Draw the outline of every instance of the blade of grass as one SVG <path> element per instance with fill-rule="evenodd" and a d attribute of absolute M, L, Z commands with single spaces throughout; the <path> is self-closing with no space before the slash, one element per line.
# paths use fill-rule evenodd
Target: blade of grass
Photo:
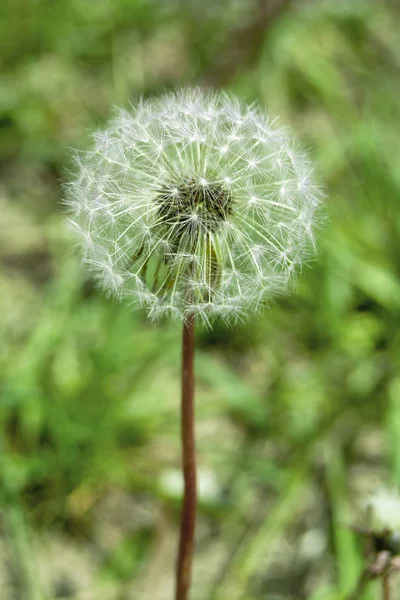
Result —
<path fill-rule="evenodd" d="M 13 567 L 15 578 L 15 582 L 20 598 L 26 600 L 44 600 L 41 590 L 38 577 L 29 533 L 25 518 L 20 504 L 18 500 L 8 503 L 4 506 L 3 511 L 7 535 L 13 554 Z"/>
<path fill-rule="evenodd" d="M 239 546 L 238 550 L 225 576 L 216 591 L 215 596 L 216 600 L 237 600 L 244 597 L 249 580 L 262 558 L 264 568 L 268 561 L 269 550 L 295 516 L 308 471 L 308 463 L 294 470 L 289 482 L 272 510 L 265 516 L 255 534 L 250 539 Z"/>
<path fill-rule="evenodd" d="M 332 514 L 332 526 L 335 550 L 339 593 L 341 598 L 348 596 L 355 587 L 364 567 L 362 559 L 358 550 L 355 535 L 350 528 L 346 525 L 349 521 L 349 515 L 345 474 L 345 465 L 340 442 L 337 438 L 327 443 L 325 450 L 325 468 L 327 488 Z M 362 597 L 366 599 L 370 597 L 368 590 Z"/>

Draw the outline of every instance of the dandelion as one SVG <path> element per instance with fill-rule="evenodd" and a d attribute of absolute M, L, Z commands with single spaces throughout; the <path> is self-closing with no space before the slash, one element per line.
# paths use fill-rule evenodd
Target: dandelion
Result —
<path fill-rule="evenodd" d="M 185 89 L 154 99 L 142 101 L 129 112 L 120 111 L 105 130 L 94 135 L 93 146 L 88 152 L 76 155 L 77 175 L 67 188 L 67 202 L 73 227 L 79 237 L 84 259 L 100 285 L 106 292 L 145 309 L 151 319 L 169 317 L 183 321 L 182 406 L 182 434 L 185 487 L 178 566 L 177 600 L 187 598 L 190 575 L 190 560 L 193 544 L 196 489 L 193 423 L 194 365 L 194 321 L 211 327 L 214 320 L 235 321 L 262 307 L 273 297 L 289 290 L 304 262 L 313 250 L 320 194 L 314 181 L 310 162 L 291 137 L 257 106 L 247 106 L 223 93 L 203 92 L 198 89 Z"/>
<path fill-rule="evenodd" d="M 351 600 L 360 598 L 368 582 L 374 579 L 381 579 L 383 600 L 390 600 L 390 574 L 400 571 L 400 497 L 396 492 L 381 488 L 371 495 L 366 502 L 366 527 L 351 526 L 353 530 L 367 538 L 366 558 L 367 562 L 361 574 L 354 591 L 348 599 Z"/>
<path fill-rule="evenodd" d="M 368 524 L 371 529 L 377 536 L 389 533 L 397 538 L 397 550 L 396 554 L 400 554 L 400 496 L 394 492 L 390 492 L 383 488 L 376 491 L 369 499 L 367 504 Z"/>

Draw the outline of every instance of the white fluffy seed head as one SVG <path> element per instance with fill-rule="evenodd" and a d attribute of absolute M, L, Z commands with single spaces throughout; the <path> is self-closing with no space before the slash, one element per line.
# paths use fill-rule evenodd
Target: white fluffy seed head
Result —
<path fill-rule="evenodd" d="M 377 534 L 387 531 L 392 532 L 400 532 L 400 497 L 396 492 L 392 492 L 385 489 L 381 489 L 372 494 L 367 503 L 367 508 L 369 524 L 370 528 Z"/>
<path fill-rule="evenodd" d="M 185 89 L 154 99 L 142 101 L 129 112 L 120 111 L 107 129 L 95 134 L 93 147 L 89 152 L 76 155 L 78 173 L 67 189 L 67 202 L 75 231 L 79 233 L 84 259 L 106 292 L 131 300 L 134 305 L 145 307 L 151 318 L 169 315 L 183 320 L 191 312 L 207 325 L 215 318 L 235 320 L 262 306 L 274 295 L 285 292 L 313 248 L 316 218 L 320 197 L 308 159 L 283 129 L 278 128 L 260 108 L 244 106 L 224 93 L 205 93 L 198 89 Z"/>

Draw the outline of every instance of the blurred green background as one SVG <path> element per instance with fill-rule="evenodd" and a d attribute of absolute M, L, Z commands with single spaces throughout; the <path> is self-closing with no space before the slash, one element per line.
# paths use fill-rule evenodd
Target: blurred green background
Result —
<path fill-rule="evenodd" d="M 180 499 L 179 401 L 180 327 L 147 323 L 145 316 L 100 295 L 81 267 L 64 224 L 61 183 L 69 178 L 71 148 L 85 148 L 92 130 L 109 119 L 114 105 L 128 106 L 142 95 L 157 94 L 174 85 L 193 84 L 226 88 L 246 101 L 256 100 L 292 127 L 312 152 L 325 192 L 328 218 L 320 233 L 318 259 L 303 271 L 296 294 L 276 302 L 267 312 L 229 330 L 221 326 L 199 335 L 197 360 L 198 454 L 201 493 L 192 600 L 341 600 L 353 589 L 362 565 L 363 544 L 345 524 L 362 521 L 362 506 L 372 489 L 400 485 L 400 210 L 400 5 L 398 0 L 219 0 L 3 0 L 0 10 L 0 481 L 0 587 L 2 600 L 48 600 L 58 598 L 94 600 L 171 599 Z M 373 585 L 364 598 L 377 598 Z"/>

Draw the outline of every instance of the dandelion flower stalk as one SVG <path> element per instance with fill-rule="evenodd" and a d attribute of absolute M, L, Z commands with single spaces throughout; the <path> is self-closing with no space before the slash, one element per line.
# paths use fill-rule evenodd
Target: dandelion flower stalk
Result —
<path fill-rule="evenodd" d="M 71 224 L 79 238 L 84 260 L 105 292 L 146 310 L 150 319 L 170 317 L 183 322 L 182 403 L 182 441 L 185 488 L 177 576 L 177 600 L 186 600 L 188 593 L 196 508 L 194 433 L 194 321 L 209 328 L 217 318 L 229 323 L 245 318 L 249 312 L 261 309 L 272 297 L 289 291 L 296 275 L 314 248 L 314 235 L 320 201 L 319 188 L 314 184 L 311 163 L 295 141 L 256 105 L 247 106 L 224 93 L 204 92 L 198 89 L 185 89 L 140 102 L 129 112 L 121 110 L 104 130 L 95 134 L 92 149 L 76 156 L 77 174 L 68 188 L 66 202 L 70 208 Z"/>
<path fill-rule="evenodd" d="M 195 437 L 194 425 L 195 421 L 194 414 L 194 386 L 195 324 L 195 316 L 189 315 L 183 323 L 182 350 L 182 376 L 181 399 L 181 423 L 182 457 L 184 480 L 184 493 L 181 517 L 180 538 L 177 563 L 176 584 L 176 600 L 186 599 L 188 597 L 190 582 L 195 530 L 197 495 Z"/>

